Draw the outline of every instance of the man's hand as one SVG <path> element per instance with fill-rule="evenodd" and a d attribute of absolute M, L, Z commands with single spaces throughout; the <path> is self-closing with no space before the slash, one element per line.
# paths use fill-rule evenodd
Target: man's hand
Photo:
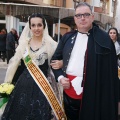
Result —
<path fill-rule="evenodd" d="M 64 89 L 69 89 L 70 87 L 70 82 L 68 78 L 64 77 L 60 79 L 60 82 Z"/>

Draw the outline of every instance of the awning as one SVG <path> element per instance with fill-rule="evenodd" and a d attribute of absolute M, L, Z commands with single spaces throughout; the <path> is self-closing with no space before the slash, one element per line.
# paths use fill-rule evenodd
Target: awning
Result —
<path fill-rule="evenodd" d="M 25 20 L 27 21 L 28 16 L 32 14 L 33 13 L 40 13 L 44 15 L 47 19 L 47 21 L 48 19 L 50 23 L 51 21 L 57 23 L 59 18 L 61 21 L 61 23 L 64 23 L 70 26 L 71 24 L 74 25 L 74 21 L 73 19 L 74 13 L 74 9 L 69 9 L 62 7 L 48 6 L 36 5 L 26 4 L 10 3 L 0 3 L 0 14 L 9 15 L 11 15 L 19 18 L 22 17 L 26 17 Z M 102 25 L 103 26 L 104 26 L 109 23 L 110 24 L 114 23 L 113 22 L 113 18 L 107 15 L 98 13 L 94 13 L 95 17 L 95 21 L 99 21 Z"/>

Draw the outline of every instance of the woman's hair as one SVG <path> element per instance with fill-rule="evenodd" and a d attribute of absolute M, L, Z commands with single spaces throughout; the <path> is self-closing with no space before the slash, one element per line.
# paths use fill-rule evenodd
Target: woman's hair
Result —
<path fill-rule="evenodd" d="M 111 27 L 108 31 L 108 35 L 110 32 L 110 30 L 115 30 L 116 32 L 117 39 L 118 39 L 118 35 L 119 36 L 117 28 L 113 27 Z"/>
<path fill-rule="evenodd" d="M 8 29 L 4 28 L 0 31 L 3 32 L 5 34 L 7 34 L 7 30 Z"/>
<path fill-rule="evenodd" d="M 45 23 L 45 19 L 42 14 L 38 13 L 34 13 L 29 17 L 28 22 L 29 20 L 29 27 L 31 30 L 31 25 L 30 27 L 31 23 L 31 19 L 37 17 L 41 18 L 43 23 L 44 29 L 46 25 Z"/>

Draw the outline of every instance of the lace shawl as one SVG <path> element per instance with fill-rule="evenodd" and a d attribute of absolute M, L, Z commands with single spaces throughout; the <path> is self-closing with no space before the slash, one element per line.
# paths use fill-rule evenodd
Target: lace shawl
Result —
<path fill-rule="evenodd" d="M 29 28 L 29 24 L 28 21 L 20 37 L 19 41 L 19 45 L 16 49 L 16 52 L 14 56 L 10 59 L 8 67 L 5 78 L 5 80 L 3 81 L 11 83 L 14 75 L 20 63 L 20 61 L 22 58 L 25 50 L 28 45 L 30 38 L 31 40 L 32 34 Z M 48 31 L 47 24 L 46 22 L 46 26 L 43 32 L 42 44 L 43 43 L 44 43 L 44 47 L 42 48 L 43 52 L 45 50 L 47 52 L 48 58 L 48 65 L 50 65 L 50 61 L 53 54 L 57 46 L 57 43 L 49 36 Z M 40 51 L 39 50 L 39 54 L 41 54 L 42 54 L 42 50 L 41 53 L 40 52 Z"/>

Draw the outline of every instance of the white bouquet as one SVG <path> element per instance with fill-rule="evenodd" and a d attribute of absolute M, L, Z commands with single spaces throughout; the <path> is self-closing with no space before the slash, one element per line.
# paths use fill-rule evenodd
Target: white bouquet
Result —
<path fill-rule="evenodd" d="M 14 89 L 14 85 L 9 83 L 3 83 L 1 84 L 0 85 L 0 99 L 1 97 L 0 104 L 0 108 L 8 101 L 9 97 L 9 96 L 13 90 Z"/>

